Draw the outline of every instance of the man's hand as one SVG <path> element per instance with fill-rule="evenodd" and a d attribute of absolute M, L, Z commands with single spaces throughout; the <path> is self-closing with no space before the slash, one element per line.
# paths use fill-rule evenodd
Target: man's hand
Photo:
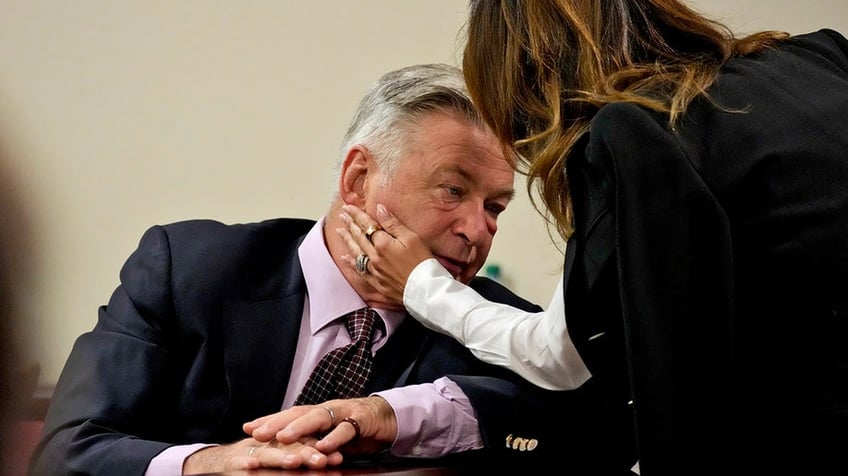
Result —
<path fill-rule="evenodd" d="M 298 406 L 248 422 L 243 427 L 244 431 L 258 441 L 275 441 L 286 446 L 309 437 L 320 437 L 318 441 L 314 442 L 314 449 L 324 454 L 331 455 L 340 452 L 347 455 L 376 454 L 392 445 L 397 435 L 397 422 L 393 409 L 385 400 L 377 396 L 359 398 L 330 400 L 319 405 L 310 405 Z M 355 424 L 343 420 L 346 418 L 352 419 L 359 425 L 359 436 Z"/>
<path fill-rule="evenodd" d="M 304 467 L 311 469 L 320 469 L 341 464 L 343 458 L 340 452 L 323 453 L 314 447 L 317 440 L 313 437 L 305 437 L 290 443 L 284 444 L 275 440 L 264 442 L 251 438 L 245 439 L 230 445 L 211 446 L 202 449 L 190 455 L 185 461 L 183 467 L 183 475 L 216 472 L 264 468 L 293 469 Z"/>

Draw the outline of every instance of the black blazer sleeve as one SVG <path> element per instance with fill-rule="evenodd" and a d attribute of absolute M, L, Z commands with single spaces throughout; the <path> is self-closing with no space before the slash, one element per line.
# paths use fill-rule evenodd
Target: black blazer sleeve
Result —
<path fill-rule="evenodd" d="M 594 384 L 585 385 L 576 391 L 548 391 L 533 385 L 508 369 L 484 363 L 451 338 L 440 334 L 433 334 L 431 345 L 425 345 L 425 353 L 420 359 L 421 370 L 415 372 L 414 376 L 423 381 L 430 381 L 443 373 L 459 385 L 472 404 L 486 449 L 470 454 L 453 455 L 453 459 L 472 460 L 474 471 L 537 470 L 555 465 L 559 470 L 576 474 L 623 474 L 608 470 L 622 465 L 611 465 L 603 450 L 598 451 L 600 433 L 607 427 L 597 418 L 602 417 Z M 486 299 L 511 305 L 529 312 L 539 312 L 542 308 L 519 297 L 506 288 L 492 280 L 478 277 L 470 285 Z M 443 362 L 444 366 L 437 369 L 435 362 Z"/>

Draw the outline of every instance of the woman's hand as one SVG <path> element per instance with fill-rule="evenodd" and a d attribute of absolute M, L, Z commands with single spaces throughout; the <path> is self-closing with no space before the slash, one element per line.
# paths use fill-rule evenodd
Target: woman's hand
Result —
<path fill-rule="evenodd" d="M 377 221 L 354 205 L 343 205 L 341 218 L 349 227 L 336 229 L 352 253 L 345 257 L 349 265 L 360 273 L 365 280 L 387 299 L 402 306 L 404 289 L 408 278 L 414 268 L 421 262 L 434 256 L 417 234 L 405 226 L 381 204 L 377 204 Z M 364 271 L 357 268 L 357 257 L 361 254 L 367 256 Z M 359 257 L 360 267 L 364 264 Z"/>

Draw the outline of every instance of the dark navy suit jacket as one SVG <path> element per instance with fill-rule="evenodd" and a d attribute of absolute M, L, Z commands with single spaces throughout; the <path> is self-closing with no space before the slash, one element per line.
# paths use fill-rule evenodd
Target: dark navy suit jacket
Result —
<path fill-rule="evenodd" d="M 101 307 L 95 328 L 78 338 L 59 379 L 45 423 L 43 438 L 34 460 L 34 473 L 46 475 L 68 474 L 141 475 L 152 458 L 170 445 L 193 443 L 227 443 L 244 438 L 242 423 L 280 410 L 293 361 L 306 289 L 296 250 L 314 221 L 294 219 L 276 219 L 252 224 L 227 225 L 205 219 L 149 228 L 121 270 L 121 283 L 106 306 Z M 454 340 L 426 329 L 408 317 L 377 355 L 368 391 L 428 382 L 447 375 L 459 385 L 472 402 L 487 448 L 486 461 L 508 461 L 531 466 L 562 452 L 553 435 L 562 428 L 548 407 L 550 392 L 541 392 L 507 370 L 482 363 Z M 473 286 L 486 297 L 533 311 L 541 310 L 491 280 L 476 277 Z M 507 438 L 536 439 L 535 449 L 506 445 Z"/>

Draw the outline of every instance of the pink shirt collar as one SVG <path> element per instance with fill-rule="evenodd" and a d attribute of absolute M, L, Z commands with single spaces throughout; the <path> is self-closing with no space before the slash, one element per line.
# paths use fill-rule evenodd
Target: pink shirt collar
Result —
<path fill-rule="evenodd" d="M 307 305 L 309 310 L 310 330 L 312 335 L 339 317 L 347 313 L 366 306 L 363 300 L 349 284 L 331 257 L 325 244 L 323 232 L 325 220 L 322 216 L 316 223 L 306 236 L 299 248 L 298 252 L 307 288 Z M 377 309 L 383 321 L 387 334 L 391 335 L 401 323 L 405 316 L 404 312 Z"/>

